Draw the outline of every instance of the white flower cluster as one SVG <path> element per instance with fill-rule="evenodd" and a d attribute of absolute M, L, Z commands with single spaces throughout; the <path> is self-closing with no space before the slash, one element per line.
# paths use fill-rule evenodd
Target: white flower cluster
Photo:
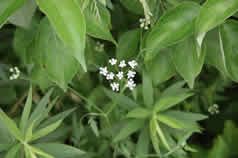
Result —
<path fill-rule="evenodd" d="M 140 20 L 140 27 L 146 30 L 148 30 L 151 23 L 150 18 L 140 18 L 139 22 Z"/>
<path fill-rule="evenodd" d="M 99 70 L 100 70 L 99 73 L 104 76 L 105 76 L 106 79 L 111 82 L 110 85 L 113 91 L 114 91 L 118 92 L 120 89 L 120 85 L 123 86 L 123 84 L 128 88 L 131 90 L 133 90 L 136 86 L 136 84 L 133 79 L 134 79 L 136 75 L 136 71 L 134 70 L 138 64 L 137 63 L 135 60 L 129 61 L 127 64 L 125 60 L 119 61 L 116 59 L 113 58 L 109 60 L 109 67 L 100 67 Z M 112 66 L 114 66 L 116 71 L 117 72 L 110 71 L 107 69 L 113 69 Z"/>
<path fill-rule="evenodd" d="M 216 104 L 214 104 L 208 108 L 208 112 L 213 115 L 215 114 L 219 114 L 220 113 L 219 108 L 220 107 Z"/>
<path fill-rule="evenodd" d="M 13 67 L 15 68 L 10 68 L 9 71 L 13 74 L 8 78 L 11 80 L 13 80 L 19 78 L 20 74 L 20 69 L 19 71 L 18 67 Z"/>
<path fill-rule="evenodd" d="M 104 44 L 99 42 L 98 40 L 96 43 L 95 50 L 98 52 L 103 52 L 104 50 Z"/>

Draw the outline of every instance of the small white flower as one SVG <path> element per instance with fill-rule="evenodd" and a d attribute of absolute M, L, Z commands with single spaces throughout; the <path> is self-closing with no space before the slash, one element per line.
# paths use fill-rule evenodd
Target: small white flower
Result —
<path fill-rule="evenodd" d="M 127 74 L 128 78 L 128 79 L 133 78 L 135 77 L 136 73 L 137 72 L 133 71 L 129 70 Z"/>
<path fill-rule="evenodd" d="M 100 67 L 100 74 L 105 75 L 103 76 L 107 76 L 108 71 L 107 68 L 108 67 Z"/>
<path fill-rule="evenodd" d="M 19 78 L 20 74 L 20 69 L 19 71 L 18 67 L 13 67 L 15 68 L 10 68 L 9 71 L 13 74 L 8 78 L 11 80 L 13 80 Z"/>
<path fill-rule="evenodd" d="M 113 72 L 109 72 L 111 73 L 107 74 L 106 79 L 109 80 L 113 80 L 115 75 L 114 74 Z"/>
<path fill-rule="evenodd" d="M 115 65 L 117 62 L 117 60 L 113 58 L 109 60 L 109 62 L 111 65 Z"/>
<path fill-rule="evenodd" d="M 119 65 L 119 67 L 123 68 L 127 66 L 126 65 L 125 60 L 122 60 Z"/>
<path fill-rule="evenodd" d="M 150 23 L 151 24 L 150 18 L 141 18 L 140 20 L 139 18 L 140 26 L 140 27 L 146 30 L 150 29 L 149 28 Z"/>
<path fill-rule="evenodd" d="M 127 82 L 126 88 L 127 87 L 131 90 L 133 90 L 136 86 L 136 85 L 132 79 L 128 79 L 130 80 Z"/>
<path fill-rule="evenodd" d="M 99 52 L 103 52 L 104 50 L 104 44 L 99 42 L 98 40 L 96 43 L 95 50 Z"/>
<path fill-rule="evenodd" d="M 134 60 L 130 61 L 128 63 L 133 70 L 137 65 L 138 65 L 136 61 Z"/>
<path fill-rule="evenodd" d="M 216 104 L 214 104 L 208 108 L 208 112 L 213 115 L 215 114 L 219 114 L 220 113 L 219 108 L 220 107 Z"/>
<path fill-rule="evenodd" d="M 125 74 L 121 71 L 117 73 L 119 74 L 116 75 L 118 78 L 120 81 L 122 79 L 124 75 L 122 74 Z"/>
<path fill-rule="evenodd" d="M 114 91 L 118 92 L 119 90 L 119 83 L 114 82 L 110 84 L 111 87 L 113 91 Z"/>

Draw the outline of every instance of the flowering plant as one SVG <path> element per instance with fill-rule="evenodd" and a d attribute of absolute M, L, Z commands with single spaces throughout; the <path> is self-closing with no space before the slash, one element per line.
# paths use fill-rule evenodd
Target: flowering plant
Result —
<path fill-rule="evenodd" d="M 148 158 L 152 157 L 163 158 L 237 158 L 238 135 L 237 120 L 237 100 L 236 93 L 238 78 L 238 49 L 237 45 L 238 37 L 238 0 L 0 0 L 0 134 L 0 158 Z"/>

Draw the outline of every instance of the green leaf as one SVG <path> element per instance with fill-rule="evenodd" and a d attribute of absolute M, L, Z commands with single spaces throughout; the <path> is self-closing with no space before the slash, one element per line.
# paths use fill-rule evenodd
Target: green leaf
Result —
<path fill-rule="evenodd" d="M 25 0 L 1 0 L 0 3 L 0 28 L 5 24 L 8 19 L 17 9 L 21 8 L 24 4 Z"/>
<path fill-rule="evenodd" d="M 50 90 L 46 93 L 46 94 L 40 101 L 36 107 L 31 115 L 29 120 L 28 121 L 28 126 L 32 124 L 32 122 L 40 117 L 42 117 L 43 113 L 45 115 L 44 111 L 45 111 L 47 105 L 50 97 L 53 91 L 53 89 L 52 89 Z M 40 123 L 39 121 L 36 123 Z"/>
<path fill-rule="evenodd" d="M 27 0 L 24 6 L 16 11 L 9 19 L 9 22 L 17 26 L 19 26 L 25 28 L 29 28 L 30 24 L 31 24 L 32 18 L 37 8 L 37 5 L 35 0 Z"/>
<path fill-rule="evenodd" d="M 9 131 L 14 137 L 20 141 L 23 141 L 23 136 L 21 132 L 18 128 L 15 122 L 10 118 L 0 109 L 0 118 L 3 120 Z"/>
<path fill-rule="evenodd" d="M 196 46 L 196 42 L 194 38 L 194 36 L 191 36 L 183 41 L 183 42 L 178 43 L 174 48 L 173 56 L 172 54 L 174 64 L 178 73 L 183 77 L 186 82 L 188 82 L 190 88 L 193 88 L 194 86 L 195 79 L 201 71 L 204 63 L 205 55 L 206 51 L 202 51 L 202 54 L 198 55 L 197 53 Z"/>
<path fill-rule="evenodd" d="M 73 112 L 77 109 L 76 108 L 72 108 L 72 109 L 67 110 L 51 117 L 39 125 L 38 129 L 44 128 L 45 127 L 60 120 L 63 120 Z"/>
<path fill-rule="evenodd" d="M 33 153 L 35 153 L 39 155 L 44 156 L 46 158 L 55 158 L 55 157 L 48 154 L 32 146 L 29 146 L 29 150 Z M 36 158 L 37 158 L 37 157 L 36 156 Z"/>
<path fill-rule="evenodd" d="M 150 78 L 150 77 L 146 71 L 144 69 L 143 74 L 143 85 L 142 83 L 143 89 L 143 96 L 144 104 L 147 106 L 149 106 L 153 104 L 154 102 L 154 91 L 152 81 Z"/>
<path fill-rule="evenodd" d="M 43 143 L 41 144 L 35 144 L 34 146 L 51 155 L 55 157 L 56 158 L 73 158 L 81 156 L 86 153 L 78 149 L 67 145 L 55 143 Z"/>
<path fill-rule="evenodd" d="M 238 129 L 232 121 L 226 121 L 224 130 L 223 135 L 220 135 L 215 139 L 214 144 L 211 150 L 209 150 L 208 158 L 212 157 L 223 158 L 231 157 L 235 157 L 238 155 L 237 148 L 236 148 L 238 144 L 237 142 L 238 134 Z"/>
<path fill-rule="evenodd" d="M 137 108 L 136 108 L 129 112 L 126 116 L 126 117 L 131 118 L 145 119 L 146 118 L 152 115 L 152 111 L 151 111 L 148 109 L 139 107 Z"/>
<path fill-rule="evenodd" d="M 26 129 L 27 123 L 30 115 L 32 104 L 32 86 L 30 86 L 30 90 L 29 90 L 27 99 L 23 112 L 21 119 L 20 126 L 21 132 L 22 130 L 23 134 Z"/>
<path fill-rule="evenodd" d="M 145 48 L 147 52 L 146 51 L 145 61 L 150 61 L 148 60 L 154 59 L 153 58 L 158 52 L 160 50 L 176 43 L 182 40 L 191 35 L 192 35 L 193 31 L 194 21 L 195 18 L 199 12 L 200 7 L 198 4 L 190 2 L 185 2 L 168 11 L 160 18 L 158 23 L 154 26 L 146 39 Z"/>
<path fill-rule="evenodd" d="M 54 30 L 50 25 L 47 19 L 46 18 L 41 21 L 39 28 L 39 31 L 36 37 L 36 45 L 35 52 L 34 56 L 38 57 L 39 63 L 41 65 L 41 69 L 47 73 L 50 80 L 55 83 L 59 86 L 65 91 L 66 91 L 68 83 L 70 82 L 77 72 L 79 66 L 75 58 L 70 55 L 71 54 L 69 53 L 74 51 L 70 48 L 64 45 L 57 36 Z"/>
<path fill-rule="evenodd" d="M 146 69 L 148 72 L 152 80 L 154 85 L 158 85 L 168 80 L 176 74 L 176 70 L 172 61 L 171 57 L 173 52 L 172 53 L 172 49 L 164 49 L 159 52 L 158 53 L 152 60 L 146 63 Z"/>
<path fill-rule="evenodd" d="M 143 15 L 144 13 L 143 7 L 139 1 L 140 0 L 120 0 L 120 3 L 126 8 L 130 11 L 136 14 Z"/>
<path fill-rule="evenodd" d="M 22 145 L 22 144 L 19 143 L 19 144 L 14 145 L 7 153 L 4 158 L 15 158 L 17 155 Z"/>
<path fill-rule="evenodd" d="M 157 120 L 158 120 L 163 123 L 173 128 L 178 129 L 183 129 L 185 128 L 184 123 L 179 121 L 172 117 L 170 117 L 166 115 L 162 114 L 158 114 L 157 116 Z"/>
<path fill-rule="evenodd" d="M 44 128 L 39 130 L 33 134 L 31 141 L 33 141 L 45 136 L 52 132 L 59 127 L 63 120 L 60 120 Z"/>
<path fill-rule="evenodd" d="M 119 40 L 118 46 L 116 51 L 116 55 L 118 60 L 125 60 L 127 61 L 133 59 L 138 53 L 138 48 L 140 40 L 140 29 L 134 29 L 136 30 L 131 30 L 123 33 L 120 35 Z"/>
<path fill-rule="evenodd" d="M 188 90 L 182 90 L 180 91 L 179 91 L 171 95 L 162 97 L 157 101 L 154 108 L 154 112 L 164 111 L 168 109 L 173 107 L 174 106 L 183 101 L 189 97 L 194 95 L 194 93 L 193 93 Z"/>
<path fill-rule="evenodd" d="M 155 128 L 162 142 L 167 149 L 167 150 L 171 151 L 170 145 L 169 145 L 163 132 L 161 128 L 157 122 L 158 121 L 153 122 L 155 123 Z M 152 118 L 155 119 L 157 118 Z"/>
<path fill-rule="evenodd" d="M 134 119 L 132 120 L 128 120 L 124 126 L 123 128 L 122 126 L 122 128 L 113 140 L 114 143 L 124 139 L 131 135 L 133 133 L 134 133 L 140 129 L 143 128 L 144 124 L 144 120 L 138 119 Z"/>
<path fill-rule="evenodd" d="M 112 100 L 115 100 L 117 102 L 118 106 L 120 106 L 122 108 L 129 110 L 139 106 L 137 103 L 130 98 L 122 94 L 116 93 L 104 88 L 104 91 L 107 96 Z"/>
<path fill-rule="evenodd" d="M 236 0 L 208 0 L 202 7 L 198 16 L 196 20 L 195 29 L 195 34 L 198 44 L 198 45 L 201 49 L 203 39 L 206 33 L 213 28 L 220 24 L 224 22 L 224 20 L 231 16 L 237 11 L 238 7 L 238 1 Z M 211 15 L 216 15 L 214 16 L 209 16 Z"/>
<path fill-rule="evenodd" d="M 197 121 L 201 121 L 202 120 L 207 119 L 207 116 L 201 114 L 185 112 L 170 110 L 158 114 L 157 119 L 163 123 L 173 128 L 177 129 L 190 130 L 199 132 L 200 130 L 199 125 L 198 127 Z"/>
<path fill-rule="evenodd" d="M 95 4 L 91 4 L 95 6 L 93 6 L 89 5 L 85 10 L 84 8 L 84 12 L 86 24 L 86 28 L 87 34 L 93 37 L 105 40 L 112 41 L 116 46 L 117 44 L 115 40 L 114 40 L 110 31 L 111 23 L 110 17 L 110 13 L 103 5 L 96 1 L 94 2 L 90 2 L 93 3 L 97 3 Z M 97 10 L 96 11 L 96 13 L 93 13 L 91 8 L 93 7 L 97 7 L 93 9 Z"/>
<path fill-rule="evenodd" d="M 153 146 L 157 154 L 160 154 L 159 141 L 157 134 L 156 127 L 157 122 L 156 121 L 155 119 L 151 119 L 150 122 L 150 135 Z"/>
<path fill-rule="evenodd" d="M 142 129 L 139 136 L 138 141 L 136 145 L 136 158 L 141 158 L 145 156 L 146 155 L 148 155 L 149 151 L 150 143 L 149 139 L 150 141 L 149 134 L 149 129 L 147 128 L 143 128 L 145 129 Z"/>
<path fill-rule="evenodd" d="M 236 42 L 238 39 L 237 37 L 238 33 L 238 25 L 237 21 L 233 20 L 230 20 L 225 23 L 226 24 L 221 25 L 220 30 L 220 37 L 221 37 L 220 41 L 222 46 L 221 48 L 224 53 L 224 57 L 227 70 L 231 79 L 237 82 L 238 82 L 238 73 L 237 75 L 238 70 L 238 66 L 237 62 L 238 58 L 238 50 L 237 42 Z"/>
<path fill-rule="evenodd" d="M 56 0 L 37 0 L 38 4 L 38 5 L 42 11 L 46 14 L 50 21 L 53 25 L 56 31 L 60 38 L 67 46 L 71 46 L 73 50 L 72 52 L 68 52 L 71 56 L 76 58 L 78 62 L 82 65 L 83 69 L 86 71 L 85 55 L 84 54 L 86 35 L 86 27 L 85 20 L 80 7 L 78 3 L 74 0 L 61 0 L 60 3 Z"/>
<path fill-rule="evenodd" d="M 205 39 L 204 38 L 204 43 L 206 43 L 206 49 L 202 51 L 206 51 L 206 57 L 205 62 L 208 64 L 213 66 L 220 71 L 223 75 L 224 76 L 229 76 L 227 70 L 226 62 L 224 52 L 225 51 L 221 50 L 221 38 L 220 33 L 218 28 L 215 28 L 207 33 Z"/>

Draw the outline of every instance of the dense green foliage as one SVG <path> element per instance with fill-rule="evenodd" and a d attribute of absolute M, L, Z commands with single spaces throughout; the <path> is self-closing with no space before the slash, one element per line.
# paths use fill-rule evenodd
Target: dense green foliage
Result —
<path fill-rule="evenodd" d="M 0 149 L 0 158 L 146 158 L 150 157 L 167 158 L 238 158 L 238 133 L 238 101 L 236 95 L 238 76 L 238 0 L 233 0 L 0 0 Z"/>

